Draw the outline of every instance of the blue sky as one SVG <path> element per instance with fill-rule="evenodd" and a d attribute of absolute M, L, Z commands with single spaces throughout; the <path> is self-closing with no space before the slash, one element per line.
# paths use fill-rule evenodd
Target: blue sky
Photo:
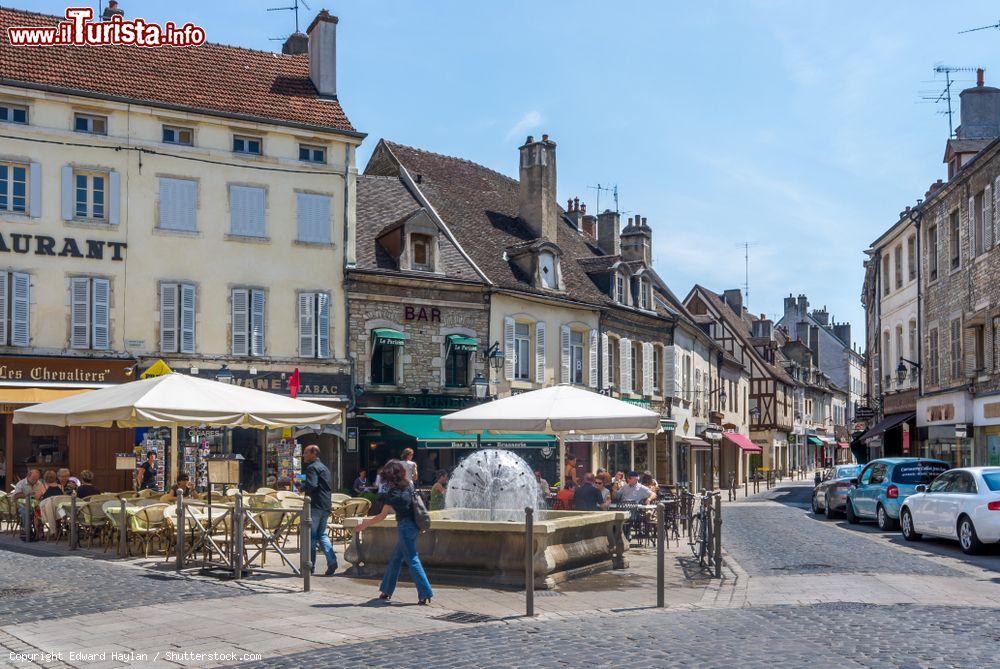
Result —
<path fill-rule="evenodd" d="M 863 341 L 863 315 L 860 305 L 863 250 L 946 170 L 941 162 L 948 124 L 935 105 L 919 103 L 920 92 L 944 87 L 931 70 L 937 64 L 986 67 L 987 83 L 1000 84 L 1000 66 L 990 71 L 1000 30 L 957 35 L 959 30 L 998 22 L 1000 8 L 989 2 L 738 1 L 703 3 L 566 0 L 484 2 L 450 1 L 357 0 L 326 5 L 339 17 L 338 90 L 351 121 L 369 136 L 358 159 L 361 168 L 380 137 L 470 159 L 516 177 L 517 147 L 527 134 L 549 133 L 558 144 L 559 200 L 578 196 L 596 210 L 595 184 L 618 184 L 622 211 L 645 215 L 654 230 L 656 269 L 682 297 L 695 281 L 717 290 L 740 286 L 744 280 L 742 240 L 752 242 L 749 307 L 753 312 L 777 315 L 788 292 L 807 294 L 813 307 L 826 305 L 837 319 L 852 321 L 855 341 Z M 277 51 L 281 44 L 268 39 L 291 31 L 291 12 L 266 12 L 265 8 L 290 4 L 290 0 L 121 2 L 127 14 L 154 20 L 197 21 L 213 41 Z M 65 2 L 7 0 L 11 4 L 62 14 Z M 323 4 L 309 0 L 304 25 Z M 973 83 L 974 73 L 960 73 L 959 89 Z"/>

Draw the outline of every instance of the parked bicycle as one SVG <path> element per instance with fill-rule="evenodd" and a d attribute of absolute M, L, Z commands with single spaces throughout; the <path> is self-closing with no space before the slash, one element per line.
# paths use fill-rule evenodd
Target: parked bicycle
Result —
<path fill-rule="evenodd" d="M 693 511 L 688 527 L 689 544 L 693 554 L 698 560 L 701 567 L 705 568 L 710 567 L 714 559 L 715 551 L 714 519 L 715 514 L 714 505 L 715 498 L 722 494 L 703 491 L 697 502 L 697 509 Z"/>

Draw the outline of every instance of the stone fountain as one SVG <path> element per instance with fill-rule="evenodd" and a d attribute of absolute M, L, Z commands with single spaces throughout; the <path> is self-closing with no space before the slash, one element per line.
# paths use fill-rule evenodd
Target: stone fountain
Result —
<path fill-rule="evenodd" d="M 543 497 L 533 473 L 525 461 L 512 451 L 487 449 L 471 453 L 455 468 L 449 481 L 444 510 L 431 512 L 431 529 L 418 537 L 417 546 L 421 560 L 432 581 L 437 580 L 514 587 L 524 587 L 525 507 L 534 508 L 533 547 L 537 588 L 549 588 L 562 581 L 625 565 L 622 526 L 627 516 L 626 512 L 546 511 Z M 395 521 L 391 515 L 385 521 L 365 531 L 363 541 L 353 544 L 345 556 L 359 574 L 369 569 L 383 571 L 396 544 Z M 361 520 L 347 519 L 344 525 L 351 527 Z"/>

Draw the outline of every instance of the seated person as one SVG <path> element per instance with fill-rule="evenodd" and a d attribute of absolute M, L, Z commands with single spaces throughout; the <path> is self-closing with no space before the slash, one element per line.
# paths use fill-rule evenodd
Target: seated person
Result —
<path fill-rule="evenodd" d="M 594 511 L 605 508 L 603 495 L 597 485 L 597 479 L 593 473 L 588 472 L 584 475 L 582 484 L 575 488 L 573 500 L 573 509 L 580 511 Z"/>
<path fill-rule="evenodd" d="M 62 487 L 59 483 L 57 473 L 52 470 L 47 470 L 44 475 L 45 489 L 40 498 L 42 501 L 51 497 L 65 494 Z"/>
<path fill-rule="evenodd" d="M 616 501 L 620 503 L 651 504 L 655 501 L 655 493 L 647 487 L 639 483 L 639 476 L 637 472 L 629 471 L 627 478 L 627 483 L 619 489 L 615 496 Z"/>
<path fill-rule="evenodd" d="M 436 473 L 436 479 L 430 491 L 429 500 L 429 511 L 441 510 L 445 509 L 446 488 L 449 477 L 447 470 L 438 470 Z"/>
<path fill-rule="evenodd" d="M 352 488 L 353 492 L 356 497 L 360 497 L 364 493 L 365 493 L 368 486 L 366 474 L 367 474 L 366 470 L 360 470 L 357 477 L 354 482 Z"/>
<path fill-rule="evenodd" d="M 571 480 L 567 480 L 559 489 L 552 507 L 555 510 L 572 510 L 574 505 L 575 487 Z"/>
<path fill-rule="evenodd" d="M 170 488 L 170 492 L 163 497 L 169 497 L 169 501 L 176 501 L 177 497 L 177 492 L 179 489 L 183 491 L 185 497 L 190 498 L 195 491 L 194 487 L 190 480 L 189 474 L 182 472 L 178 474 L 175 484 Z"/>
<path fill-rule="evenodd" d="M 80 477 L 81 483 L 77 489 L 77 496 L 80 498 L 85 498 L 94 495 L 100 494 L 100 489 L 93 484 L 94 473 L 90 470 L 84 470 L 80 472 Z"/>

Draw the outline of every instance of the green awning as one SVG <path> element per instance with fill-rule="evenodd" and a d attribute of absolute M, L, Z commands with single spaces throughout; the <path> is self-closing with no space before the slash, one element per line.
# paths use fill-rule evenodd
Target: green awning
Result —
<path fill-rule="evenodd" d="M 405 346 L 406 337 L 404 333 L 390 328 L 378 328 L 373 331 L 373 341 L 374 345 Z"/>
<path fill-rule="evenodd" d="M 455 334 L 447 336 L 448 343 L 452 350 L 459 352 L 476 352 L 478 349 L 478 344 L 475 338 Z"/>
<path fill-rule="evenodd" d="M 808 438 L 808 444 L 816 446 L 824 446 L 826 445 L 824 441 L 815 436 L 810 435 Z"/>
<path fill-rule="evenodd" d="M 368 413 L 368 417 L 393 429 L 415 438 L 419 447 L 440 448 L 477 448 L 476 435 L 442 431 L 440 427 L 441 414 Z M 533 448 L 554 447 L 558 444 L 553 436 L 536 434 L 492 434 L 487 431 L 483 433 L 480 445 L 487 448 L 493 447 L 512 448 Z"/>

